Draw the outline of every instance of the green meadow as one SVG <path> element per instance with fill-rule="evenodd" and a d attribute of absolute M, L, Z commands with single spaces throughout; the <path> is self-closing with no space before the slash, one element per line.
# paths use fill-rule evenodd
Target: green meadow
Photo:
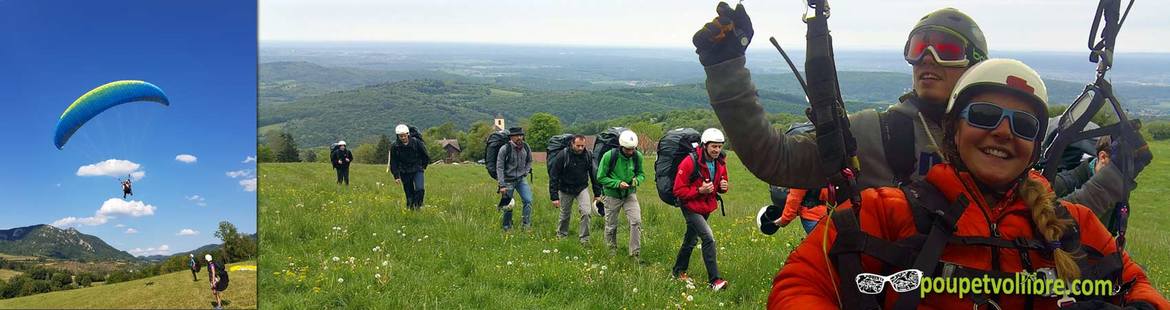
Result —
<path fill-rule="evenodd" d="M 535 166 L 533 230 L 502 232 L 496 205 L 495 184 L 481 165 L 433 165 L 426 173 L 426 206 L 420 211 L 406 210 L 402 191 L 382 165 L 352 165 L 350 187 L 337 186 L 331 166 L 317 163 L 266 163 L 259 166 L 260 276 L 261 306 L 267 308 L 410 308 L 422 309 L 485 308 L 733 308 L 756 309 L 765 303 L 773 276 L 805 234 L 798 225 L 791 225 L 770 236 L 759 234 L 753 218 L 760 207 L 769 203 L 767 185 L 753 177 L 735 158 L 728 159 L 732 190 L 724 196 L 726 217 L 715 211 L 709 221 L 716 235 L 720 272 L 731 285 L 716 293 L 707 288 L 700 250 L 693 253 L 689 272 L 695 280 L 694 286 L 672 279 L 669 273 L 686 227 L 678 210 L 659 201 L 650 181 L 639 190 L 643 221 L 642 256 L 646 263 L 639 265 L 624 255 L 629 233 L 623 214 L 618 233 L 619 254 L 611 257 L 603 242 L 602 218 L 593 216 L 590 243 L 583 245 L 577 242 L 575 218 L 568 238 L 558 239 L 555 232 L 559 210 L 553 208 L 548 198 L 547 174 L 544 165 Z M 1163 295 L 1170 291 L 1170 229 L 1164 189 L 1170 188 L 1170 161 L 1158 157 L 1144 173 L 1134 194 L 1128 251 L 1146 270 Z M 1170 154 L 1170 143 L 1153 143 L 1154 155 Z M 652 160 L 645 160 L 646 172 L 652 173 Z M 519 221 L 519 205 L 513 219 Z"/>
<path fill-rule="evenodd" d="M 0 300 L 0 309 L 17 309 L 24 308 L 47 309 L 75 309 L 79 308 L 98 309 L 209 309 L 214 306 L 214 298 L 211 294 L 206 269 L 199 273 L 199 281 L 192 281 L 191 273 L 187 270 L 141 279 L 107 285 L 96 282 L 92 287 L 47 293 L 17 298 Z M 230 278 L 229 287 L 221 295 L 225 309 L 257 309 L 257 271 L 240 270 L 228 272 Z M 256 262 L 249 261 L 227 265 L 251 265 Z"/>

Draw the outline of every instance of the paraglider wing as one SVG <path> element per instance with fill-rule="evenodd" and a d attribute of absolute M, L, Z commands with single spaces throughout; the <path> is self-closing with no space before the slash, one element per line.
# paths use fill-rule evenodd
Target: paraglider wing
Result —
<path fill-rule="evenodd" d="M 54 142 L 57 148 L 61 149 L 74 133 L 89 120 L 111 107 L 127 103 L 143 101 L 160 103 L 165 106 L 169 106 L 169 100 L 160 88 L 148 82 L 135 80 L 123 80 L 105 84 L 87 92 L 72 103 L 61 115 L 55 129 Z"/>

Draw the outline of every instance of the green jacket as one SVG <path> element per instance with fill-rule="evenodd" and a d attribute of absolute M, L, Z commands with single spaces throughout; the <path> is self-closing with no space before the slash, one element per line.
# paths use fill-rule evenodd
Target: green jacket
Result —
<path fill-rule="evenodd" d="M 636 193 L 636 187 L 644 183 L 645 177 L 641 163 L 642 163 L 642 153 L 636 150 L 634 155 L 630 157 L 620 155 L 621 149 L 617 148 L 605 153 L 601 158 L 598 165 L 597 174 L 597 179 L 603 186 L 603 195 L 616 198 L 624 198 L 632 193 Z M 622 181 L 632 186 L 624 190 L 619 189 L 619 185 Z M 610 161 L 612 156 L 618 156 L 611 168 Z"/>

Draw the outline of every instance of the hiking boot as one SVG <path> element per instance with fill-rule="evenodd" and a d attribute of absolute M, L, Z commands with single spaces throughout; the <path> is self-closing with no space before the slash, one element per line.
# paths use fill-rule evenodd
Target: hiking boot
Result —
<path fill-rule="evenodd" d="M 642 259 L 639 254 L 633 254 L 635 255 L 631 255 L 632 260 L 637 264 L 641 265 L 645 265 L 645 261 L 643 260 Z"/>
<path fill-rule="evenodd" d="M 711 289 L 715 291 L 719 291 L 720 290 L 727 286 L 728 282 L 723 279 L 719 278 L 721 279 L 717 279 L 710 284 Z"/>
<path fill-rule="evenodd" d="M 617 252 L 617 248 L 615 247 L 609 247 L 609 256 L 616 256 Z"/>

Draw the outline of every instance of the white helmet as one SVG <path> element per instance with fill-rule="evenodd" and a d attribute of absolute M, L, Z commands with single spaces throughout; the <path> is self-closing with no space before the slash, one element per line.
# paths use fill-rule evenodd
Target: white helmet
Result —
<path fill-rule="evenodd" d="M 638 144 L 638 137 L 633 131 L 627 130 L 620 133 L 619 138 L 619 143 L 621 147 L 630 148 L 636 148 Z"/>
<path fill-rule="evenodd" d="M 193 258 L 194 257 L 193 254 L 188 254 L 190 255 L 188 256 Z"/>
<path fill-rule="evenodd" d="M 709 128 L 704 130 L 701 136 L 701 144 L 705 144 L 713 142 L 716 143 L 725 143 L 725 138 L 723 132 L 716 128 Z"/>
<path fill-rule="evenodd" d="M 400 135 L 401 134 L 407 134 L 409 133 L 409 129 L 407 125 L 403 124 L 400 124 L 395 127 L 395 133 Z"/>
<path fill-rule="evenodd" d="M 346 142 L 342 140 L 343 141 L 340 141 L 336 144 L 338 145 L 342 145 L 342 146 L 346 145 Z"/>
<path fill-rule="evenodd" d="M 212 256 L 210 254 L 206 254 L 205 256 L 205 260 L 209 262 L 212 261 Z"/>
<path fill-rule="evenodd" d="M 1048 96 L 1046 86 L 1037 72 L 1022 62 L 1012 59 L 988 59 L 970 67 L 957 81 L 947 106 L 946 112 L 951 113 L 957 101 L 966 101 L 977 90 L 992 88 L 1010 91 L 1032 99 L 1042 110 L 1046 110 L 1048 102 Z"/>

